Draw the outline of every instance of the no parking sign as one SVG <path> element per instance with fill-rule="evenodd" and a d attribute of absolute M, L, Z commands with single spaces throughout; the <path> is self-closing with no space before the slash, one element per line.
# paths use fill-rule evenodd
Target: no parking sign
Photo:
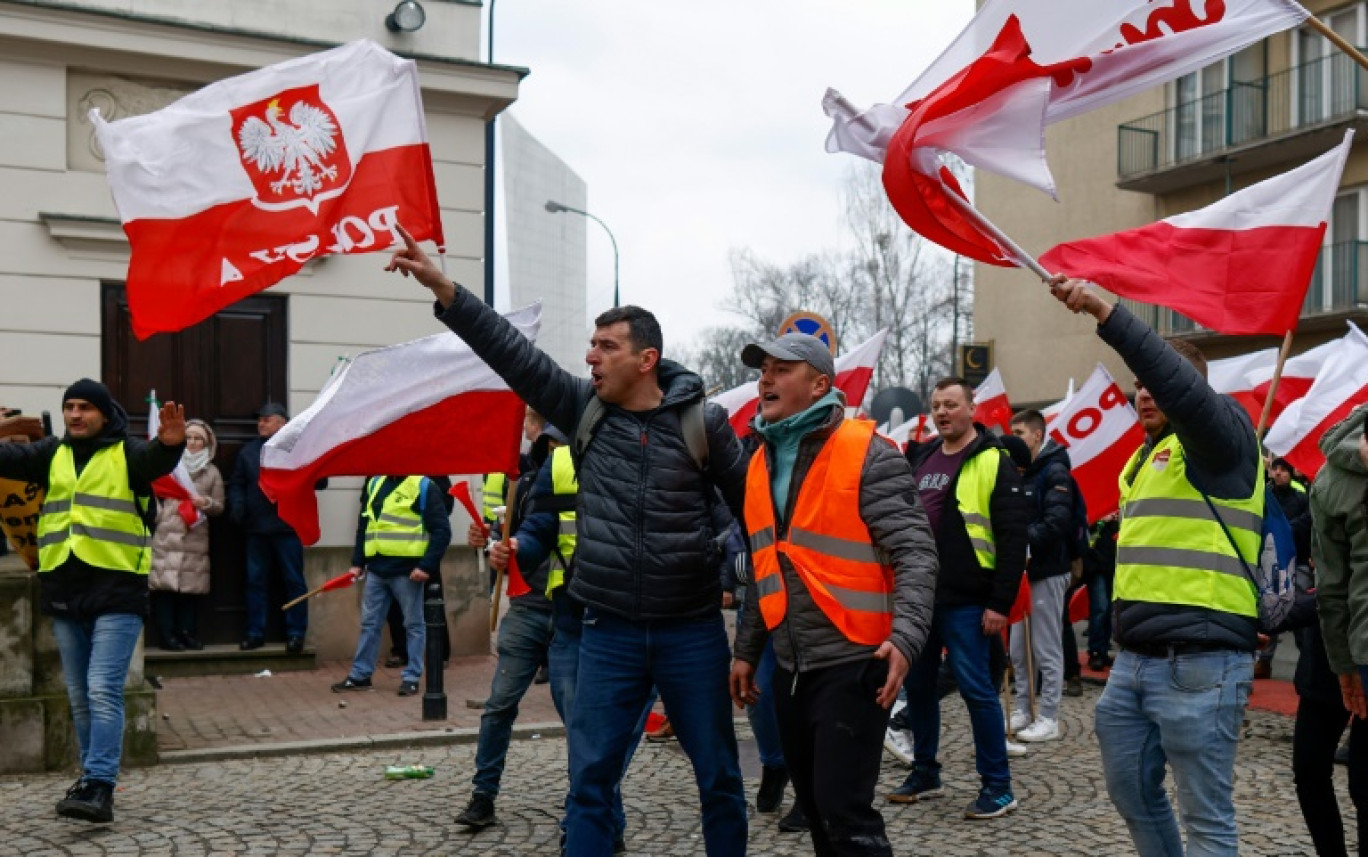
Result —
<path fill-rule="evenodd" d="M 837 337 L 830 323 L 824 318 L 816 313 L 805 311 L 799 311 L 790 315 L 779 325 L 778 332 L 780 336 L 790 333 L 804 333 L 820 339 L 829 349 L 834 357 L 837 352 Z"/>

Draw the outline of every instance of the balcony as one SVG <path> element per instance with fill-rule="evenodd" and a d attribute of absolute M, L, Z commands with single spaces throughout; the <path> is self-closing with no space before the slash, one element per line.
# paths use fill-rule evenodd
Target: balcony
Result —
<path fill-rule="evenodd" d="M 1345 127 L 1368 128 L 1368 72 L 1358 67 L 1350 57 L 1339 52 L 1253 81 L 1238 82 L 1228 88 L 1124 124 L 1118 127 L 1118 188 L 1160 194 L 1282 164 L 1307 160 L 1338 144 Z"/>

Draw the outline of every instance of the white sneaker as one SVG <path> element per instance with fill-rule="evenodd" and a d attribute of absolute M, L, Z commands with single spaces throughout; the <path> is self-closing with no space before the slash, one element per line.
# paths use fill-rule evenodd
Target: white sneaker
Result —
<path fill-rule="evenodd" d="M 1006 753 L 1009 758 L 1017 758 L 1027 755 L 1029 749 L 1026 745 L 1008 740 L 1006 743 Z"/>
<path fill-rule="evenodd" d="M 891 725 L 886 730 L 884 744 L 885 750 L 903 765 L 909 767 L 913 765 L 914 759 L 913 745 L 910 734 Z M 902 700 L 897 700 L 892 709 L 891 716 L 895 716 L 906 706 L 906 702 Z"/>
<path fill-rule="evenodd" d="M 1060 731 L 1057 720 L 1044 717 L 1040 717 L 1033 723 L 1016 733 L 1018 739 L 1025 742 L 1043 742 L 1056 740 L 1060 739 Z"/>
<path fill-rule="evenodd" d="M 1029 713 L 1018 710 L 1013 710 L 1008 721 L 1008 733 L 1016 733 L 1028 727 L 1031 723 L 1031 719 Z"/>

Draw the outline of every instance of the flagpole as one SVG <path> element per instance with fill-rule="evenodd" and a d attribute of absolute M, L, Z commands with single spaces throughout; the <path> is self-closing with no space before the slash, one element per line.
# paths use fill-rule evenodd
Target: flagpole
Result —
<path fill-rule="evenodd" d="M 1048 282 L 1053 276 L 1032 256 L 1025 251 L 965 199 L 947 187 L 945 196 L 967 217 L 987 233 L 1021 265 L 1028 268 L 1039 276 L 1043 282 Z"/>
<path fill-rule="evenodd" d="M 1289 355 L 1293 337 L 1293 330 L 1289 329 L 1285 335 L 1271 381 L 1270 388 L 1262 410 L 1258 426 L 1256 430 L 1256 435 L 1261 441 L 1267 429 L 1272 408 L 1285 363 Z"/>
<path fill-rule="evenodd" d="M 1368 69 L 1368 58 L 1354 46 L 1334 31 L 1327 25 L 1314 16 L 1309 16 L 1305 24 L 1318 32 L 1343 52 L 1348 55 L 1363 68 Z"/>

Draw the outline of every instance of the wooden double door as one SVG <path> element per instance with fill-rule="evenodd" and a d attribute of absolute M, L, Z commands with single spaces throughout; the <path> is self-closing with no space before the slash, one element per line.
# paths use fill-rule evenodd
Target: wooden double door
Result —
<path fill-rule="evenodd" d="M 129 411 L 133 435 L 146 436 L 149 394 L 155 389 L 158 399 L 183 404 L 187 418 L 201 418 L 213 428 L 219 441 L 214 461 L 227 485 L 239 449 L 256 436 L 256 412 L 266 400 L 287 403 L 288 303 L 284 296 L 257 295 L 238 302 L 197 325 L 175 334 L 158 334 L 142 342 L 133 336 L 125 290 L 121 284 L 105 284 L 102 291 L 102 376 L 115 398 Z M 200 603 L 199 636 L 207 644 L 236 642 L 245 628 L 245 556 L 243 532 L 225 515 L 210 520 L 211 548 L 211 591 Z M 284 624 L 278 610 L 268 615 L 268 638 L 280 638 Z M 273 604 L 282 601 L 280 581 L 274 581 Z M 149 643 L 160 644 L 154 627 L 149 625 Z"/>

